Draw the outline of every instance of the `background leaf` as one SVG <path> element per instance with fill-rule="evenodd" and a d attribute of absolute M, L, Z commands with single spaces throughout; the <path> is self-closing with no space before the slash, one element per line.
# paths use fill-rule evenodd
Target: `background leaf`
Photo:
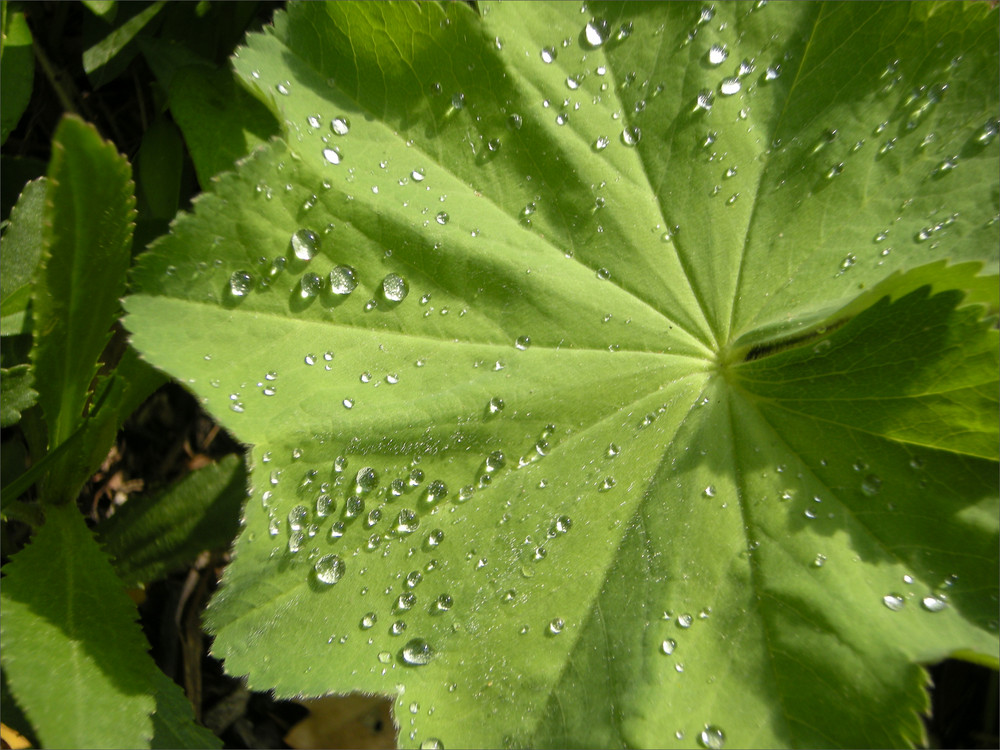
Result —
<path fill-rule="evenodd" d="M 0 77 L 0 87 L 4 92 L 4 104 L 2 117 L 0 117 L 0 144 L 5 142 L 10 134 L 16 127 L 31 98 L 34 76 L 34 55 L 32 49 L 32 38 L 23 11 L 10 7 L 6 1 L 3 5 L 3 38 L 0 47 L 0 69 L 3 73 Z"/>
<path fill-rule="evenodd" d="M 152 689 L 157 670 L 145 650 L 149 647 L 135 623 L 136 613 L 121 584 L 85 526 L 77 509 L 72 504 L 49 507 L 45 522 L 30 545 L 13 557 L 4 570 L 2 635 L 4 644 L 3 666 L 12 691 L 46 747 L 148 747 L 153 731 L 150 715 L 156 704 Z M 60 680 L 50 678 L 58 672 Z"/>
<path fill-rule="evenodd" d="M 65 118 L 56 133 L 47 184 L 45 240 L 41 270 L 36 281 L 33 304 L 35 343 L 32 354 L 40 402 L 48 425 L 50 449 L 57 446 L 77 429 L 86 415 L 91 386 L 118 311 L 130 258 L 134 199 L 129 164 L 107 143 L 103 142 L 92 127 L 75 118 Z M 51 492 L 72 497 L 86 476 L 57 472 Z"/>
<path fill-rule="evenodd" d="M 43 246 L 44 201 L 47 189 L 45 179 L 41 178 L 27 183 L 11 213 L 10 222 L 3 236 L 3 242 L 0 246 L 0 292 L 2 316 L 0 320 L 0 334 L 7 335 L 30 332 L 30 316 L 26 315 L 32 294 L 32 284 Z"/>
<path fill-rule="evenodd" d="M 118 574 L 131 586 L 156 580 L 180 566 L 191 563 L 202 550 L 225 548 L 236 534 L 239 511 L 246 494 L 246 474 L 241 459 L 231 455 L 219 463 L 211 465 L 192 473 L 155 496 L 131 499 L 100 527 L 100 538 L 105 549 L 114 559 Z"/>
<path fill-rule="evenodd" d="M 234 68 L 283 125 L 283 135 L 220 179 L 139 263 L 126 323 L 144 357 L 183 380 L 250 451 L 252 495 L 234 557 L 207 618 L 228 670 L 285 696 L 357 690 L 394 694 L 403 744 L 573 746 L 895 746 L 922 742 L 927 678 L 919 664 L 962 651 L 996 661 L 997 467 L 985 447 L 996 434 L 996 334 L 997 277 L 976 278 L 977 263 L 996 264 L 998 158 L 995 117 L 997 11 L 980 6 L 887 4 L 619 4 L 591 7 L 483 4 L 481 19 L 463 5 L 294 4 L 234 56 Z M 895 404 L 891 409 L 843 397 L 851 383 Z M 897 368 L 885 381 L 871 374 L 879 366 Z"/>

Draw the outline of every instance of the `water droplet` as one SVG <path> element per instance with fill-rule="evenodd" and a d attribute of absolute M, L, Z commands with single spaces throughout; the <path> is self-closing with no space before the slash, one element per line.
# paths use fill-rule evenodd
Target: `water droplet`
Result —
<path fill-rule="evenodd" d="M 842 162 L 838 162 L 840 163 L 835 164 L 828 169 L 825 176 L 828 180 L 840 175 L 843 172 L 845 164 Z"/>
<path fill-rule="evenodd" d="M 305 541 L 305 535 L 303 531 L 293 531 L 289 537 L 287 546 L 289 553 L 294 554 L 300 551 Z"/>
<path fill-rule="evenodd" d="M 451 596 L 447 594 L 441 594 L 434 603 L 434 609 L 439 612 L 445 612 L 451 609 L 453 605 L 453 600 Z"/>
<path fill-rule="evenodd" d="M 444 750 L 445 746 L 440 739 L 433 737 L 429 737 L 421 742 L 420 747 L 419 745 L 420 750 Z"/>
<path fill-rule="evenodd" d="M 825 563 L 827 559 L 825 555 L 821 554 L 817 554 L 812 564 L 816 568 L 822 567 Z"/>
<path fill-rule="evenodd" d="M 525 351 L 530 347 L 531 341 L 530 336 L 519 336 L 515 341 L 515 347 L 519 350 Z"/>
<path fill-rule="evenodd" d="M 741 80 L 737 77 L 729 77 L 724 79 L 720 85 L 720 93 L 725 96 L 730 96 L 739 92 L 741 88 Z"/>
<path fill-rule="evenodd" d="M 323 282 L 321 278 L 316 273 L 305 273 L 300 280 L 299 284 L 300 288 L 300 297 L 304 299 L 308 299 L 316 296 L 322 290 Z"/>
<path fill-rule="evenodd" d="M 446 225 L 448 223 L 450 216 L 445 212 L 439 212 L 435 217 L 438 224 L 442 225 Z"/>
<path fill-rule="evenodd" d="M 424 501 L 427 505 L 432 505 L 436 504 L 448 496 L 448 487 L 442 480 L 434 480 L 429 483 L 425 492 Z"/>
<path fill-rule="evenodd" d="M 350 519 L 357 517 L 364 512 L 365 504 L 364 500 L 360 497 L 356 495 L 348 497 L 345 504 L 345 518 Z"/>
<path fill-rule="evenodd" d="M 598 17 L 590 20 L 586 25 L 584 31 L 584 35 L 587 42 L 591 47 L 596 48 L 604 44 L 608 39 L 610 35 L 610 24 L 606 19 Z"/>
<path fill-rule="evenodd" d="M 436 652 L 426 640 L 420 638 L 416 638 L 408 642 L 401 651 L 401 657 L 403 662 L 411 666 L 420 666 L 428 664 L 433 658 Z"/>
<path fill-rule="evenodd" d="M 405 621 L 397 620 L 390 625 L 390 635 L 395 636 L 401 635 L 405 631 L 407 626 Z"/>
<path fill-rule="evenodd" d="M 465 101 L 465 97 L 464 93 L 458 92 L 453 95 L 451 100 L 451 104 L 452 108 L 456 110 L 460 110 L 464 108 Z"/>
<path fill-rule="evenodd" d="M 297 505 L 288 512 L 288 520 L 289 528 L 293 530 L 301 530 L 305 524 L 308 516 L 308 511 L 306 507 L 302 505 Z"/>
<path fill-rule="evenodd" d="M 596 151 L 601 151 L 605 149 L 610 144 L 610 140 L 606 135 L 601 135 L 596 138 L 593 145 L 593 149 Z"/>
<path fill-rule="evenodd" d="M 323 583 L 328 584 L 336 584 L 342 577 L 345 570 L 345 565 L 338 555 L 332 554 L 328 554 L 323 556 L 317 560 L 314 566 L 317 579 Z"/>
<path fill-rule="evenodd" d="M 418 571 L 415 570 L 410 572 L 406 577 L 405 584 L 408 588 L 412 589 L 416 587 L 422 580 L 422 574 Z"/>
<path fill-rule="evenodd" d="M 308 229 L 300 229 L 291 236 L 291 246 L 296 257 L 306 261 L 310 260 L 317 254 L 319 246 L 319 238 L 316 233 Z"/>
<path fill-rule="evenodd" d="M 444 532 L 440 529 L 434 529 L 428 534 L 427 543 L 428 547 L 435 548 L 439 546 L 444 541 Z"/>
<path fill-rule="evenodd" d="M 377 614 L 373 612 L 369 612 L 363 616 L 360 624 L 361 628 L 366 630 L 369 629 L 375 625 L 377 621 Z"/>
<path fill-rule="evenodd" d="M 781 70 L 781 65 L 774 65 L 766 67 L 765 75 L 764 77 L 765 81 L 772 81 L 776 79 L 780 76 Z"/>
<path fill-rule="evenodd" d="M 351 293 L 357 286 L 356 272 L 353 267 L 346 265 L 336 265 L 329 275 L 330 289 L 333 293 L 340 295 L 346 295 Z"/>
<path fill-rule="evenodd" d="M 925 610 L 932 613 L 936 613 L 944 610 L 948 605 L 946 600 L 942 597 L 931 595 L 929 595 L 922 598 L 921 605 Z"/>
<path fill-rule="evenodd" d="M 1000 131 L 1000 120 L 995 119 L 991 119 L 982 126 L 976 136 L 976 141 L 981 145 L 985 146 L 992 142 Z"/>
<path fill-rule="evenodd" d="M 494 396 L 490 400 L 488 406 L 488 410 L 490 414 L 495 414 L 503 411 L 504 407 L 504 402 L 502 398 Z"/>
<path fill-rule="evenodd" d="M 676 641 L 673 639 L 666 639 L 661 642 L 660 648 L 661 652 L 665 655 L 669 655 L 673 654 L 676 647 Z"/>
<path fill-rule="evenodd" d="M 690 614 L 686 613 L 681 615 L 677 617 L 677 626 L 683 629 L 691 628 L 690 627 L 693 621 L 693 618 Z"/>
<path fill-rule="evenodd" d="M 357 472 L 356 479 L 356 492 L 364 494 L 369 493 L 377 487 L 379 483 L 378 475 L 374 468 L 370 467 L 364 467 Z"/>
<path fill-rule="evenodd" d="M 880 477 L 874 474 L 868 474 L 863 480 L 861 486 L 862 492 L 867 496 L 871 497 L 878 494 L 882 485 L 882 481 Z"/>
<path fill-rule="evenodd" d="M 708 52 L 708 60 L 711 65 L 716 66 L 721 64 L 728 58 L 729 54 L 727 47 L 721 44 L 713 44 Z"/>
<path fill-rule="evenodd" d="M 331 524 L 330 535 L 330 539 L 334 541 L 342 537 L 345 531 L 345 525 L 342 521 L 338 521 Z"/>
<path fill-rule="evenodd" d="M 290 94 L 290 90 L 291 84 L 287 81 L 277 83 L 275 87 L 279 94 L 286 96 Z"/>
<path fill-rule="evenodd" d="M 551 63 L 556 59 L 557 55 L 556 49 L 550 46 L 549 47 L 545 47 L 540 51 L 540 55 L 543 62 L 547 64 Z"/>
<path fill-rule="evenodd" d="M 237 270 L 231 276 L 229 282 L 229 287 L 231 294 L 235 297 L 241 297 L 245 296 L 251 291 L 254 279 L 250 273 L 244 270 Z"/>
<path fill-rule="evenodd" d="M 523 119 L 521 115 L 515 113 L 510 115 L 507 119 L 507 128 L 513 131 L 520 130 L 523 123 Z"/>
<path fill-rule="evenodd" d="M 697 94 L 694 111 L 702 110 L 706 112 L 710 111 L 712 108 L 714 100 L 714 94 L 711 90 L 703 89 Z"/>
<path fill-rule="evenodd" d="M 419 469 L 413 469 L 410 474 L 408 480 L 408 484 L 412 487 L 419 486 L 423 482 L 424 478 L 424 472 Z"/>
<path fill-rule="evenodd" d="M 341 162 L 341 157 L 339 150 L 327 148 L 322 151 L 322 155 L 328 163 L 336 165 Z"/>
<path fill-rule="evenodd" d="M 698 734 L 698 741 L 700 745 L 708 750 L 720 750 L 724 747 L 725 739 L 725 735 L 722 729 L 715 725 L 705 725 L 704 729 Z"/>
<path fill-rule="evenodd" d="M 383 280 L 382 284 L 384 296 L 389 300 L 393 302 L 401 302 L 408 295 L 408 284 L 403 278 L 396 274 L 390 273 Z"/>
<path fill-rule="evenodd" d="M 401 612 L 408 611 L 416 604 L 417 599 L 416 595 L 410 592 L 406 592 L 400 594 L 396 601 L 395 606 L 396 610 Z"/>
<path fill-rule="evenodd" d="M 556 635 L 560 634 L 563 630 L 565 626 L 565 623 L 563 619 L 558 617 L 553 619 L 549 622 L 548 629 L 551 634 Z"/>
<path fill-rule="evenodd" d="M 598 487 L 598 491 L 602 492 L 606 492 L 613 488 L 616 483 L 614 477 L 609 476 L 604 478 Z"/>
<path fill-rule="evenodd" d="M 711 498 L 715 497 L 716 493 L 716 489 L 715 489 L 714 485 L 708 485 L 703 491 L 703 493 L 706 497 Z"/>
<path fill-rule="evenodd" d="M 630 126 L 623 129 L 621 136 L 622 142 L 627 146 L 634 146 L 638 144 L 642 137 L 641 129 L 637 126 Z"/>
<path fill-rule="evenodd" d="M 335 118 L 331 121 L 331 128 L 334 133 L 339 136 L 347 135 L 350 129 L 350 121 L 348 117 L 342 115 Z"/>
<path fill-rule="evenodd" d="M 895 594 L 884 595 L 882 600 L 884 605 L 892 611 L 897 612 L 903 609 L 905 605 L 905 599 L 901 595 Z"/>

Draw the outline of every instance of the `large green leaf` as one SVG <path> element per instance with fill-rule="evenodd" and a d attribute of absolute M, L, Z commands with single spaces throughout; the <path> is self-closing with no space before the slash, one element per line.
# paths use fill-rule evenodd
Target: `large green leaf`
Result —
<path fill-rule="evenodd" d="M 284 135 L 225 175 L 138 265 L 126 323 L 145 358 L 185 382 L 226 427 L 249 445 L 252 493 L 230 567 L 207 618 L 228 669 L 284 696 L 358 690 L 395 694 L 403 744 L 428 746 L 573 745 L 889 746 L 921 741 L 926 677 L 919 664 L 957 653 L 997 663 L 997 395 L 996 276 L 976 275 L 998 259 L 997 12 L 982 4 L 592 4 L 482 4 L 479 17 L 464 4 L 294 4 L 236 53 L 234 68 L 284 124 Z"/>

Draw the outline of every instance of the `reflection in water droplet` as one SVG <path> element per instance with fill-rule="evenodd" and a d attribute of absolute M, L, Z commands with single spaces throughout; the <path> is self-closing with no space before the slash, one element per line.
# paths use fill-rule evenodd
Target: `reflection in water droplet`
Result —
<path fill-rule="evenodd" d="M 726 46 L 722 44 L 713 44 L 708 52 L 708 60 L 711 65 L 715 66 L 719 65 L 727 59 L 729 54 Z"/>
<path fill-rule="evenodd" d="M 239 270 L 232 273 L 229 282 L 230 293 L 235 297 L 243 297 L 249 293 L 253 284 L 253 276 L 248 272 L 244 270 Z"/>
<path fill-rule="evenodd" d="M 395 302 L 401 302 L 408 295 L 408 284 L 403 278 L 396 274 L 390 273 L 383 280 L 383 292 L 386 299 Z"/>
<path fill-rule="evenodd" d="M 350 120 L 345 116 L 338 116 L 331 121 L 331 130 L 337 135 L 342 136 L 347 135 L 350 129 Z"/>
<path fill-rule="evenodd" d="M 905 600 L 901 595 L 895 594 L 884 595 L 882 600 L 884 605 L 892 611 L 897 612 L 903 609 L 905 605 Z"/>
<path fill-rule="evenodd" d="M 878 494 L 882 485 L 882 481 L 880 477 L 874 474 L 869 474 L 862 480 L 861 489 L 865 495 L 870 497 Z"/>
<path fill-rule="evenodd" d="M 741 82 L 739 78 L 735 77 L 730 77 L 725 79 L 724 79 L 720 85 L 720 93 L 725 96 L 730 96 L 739 92 L 741 88 Z"/>
<path fill-rule="evenodd" d="M 638 144 L 642 137 L 641 129 L 637 126 L 631 126 L 624 128 L 621 135 L 622 141 L 626 146 L 634 146 Z"/>
<path fill-rule="evenodd" d="M 705 725 L 705 728 L 698 734 L 698 741 L 700 745 L 708 750 L 720 750 L 724 747 L 725 739 L 725 735 L 722 729 L 715 725 Z"/>
<path fill-rule="evenodd" d="M 340 295 L 346 295 L 351 293 L 357 286 L 356 272 L 353 267 L 346 265 L 336 265 L 329 275 L 330 289 L 333 293 Z"/>
<path fill-rule="evenodd" d="M 584 30 L 584 35 L 587 42 L 591 47 L 599 47 L 605 43 L 610 35 L 610 25 L 606 19 L 602 18 L 592 18 L 587 24 Z"/>
<path fill-rule="evenodd" d="M 314 567 L 317 579 L 323 583 L 328 584 L 335 584 L 340 580 L 344 573 L 345 569 L 345 565 L 338 555 L 333 554 L 329 554 L 322 557 L 315 563 Z"/>
<path fill-rule="evenodd" d="M 408 642 L 401 651 L 401 657 L 404 663 L 411 666 L 420 666 L 428 664 L 434 657 L 435 651 L 427 641 L 421 638 L 415 638 Z"/>
<path fill-rule="evenodd" d="M 929 612 L 934 613 L 940 612 L 947 608 L 948 604 L 945 598 L 932 595 L 929 595 L 922 598 L 921 603 L 922 608 Z"/>

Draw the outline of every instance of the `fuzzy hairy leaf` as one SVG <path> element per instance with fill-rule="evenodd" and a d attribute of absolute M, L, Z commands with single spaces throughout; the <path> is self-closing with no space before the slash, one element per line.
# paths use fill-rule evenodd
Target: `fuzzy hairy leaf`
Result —
<path fill-rule="evenodd" d="M 980 271 L 998 260 L 997 12 L 982 4 L 587 4 L 481 4 L 481 16 L 461 4 L 294 3 L 234 56 L 234 69 L 283 124 L 283 134 L 220 179 L 140 262 L 125 322 L 144 357 L 188 385 L 224 426 L 249 445 L 252 495 L 224 584 L 207 614 L 217 655 L 254 687 L 289 696 L 358 690 L 394 694 L 402 744 L 456 746 L 894 746 L 921 742 L 926 676 L 919 664 L 960 652 L 997 662 L 997 279 Z"/>

